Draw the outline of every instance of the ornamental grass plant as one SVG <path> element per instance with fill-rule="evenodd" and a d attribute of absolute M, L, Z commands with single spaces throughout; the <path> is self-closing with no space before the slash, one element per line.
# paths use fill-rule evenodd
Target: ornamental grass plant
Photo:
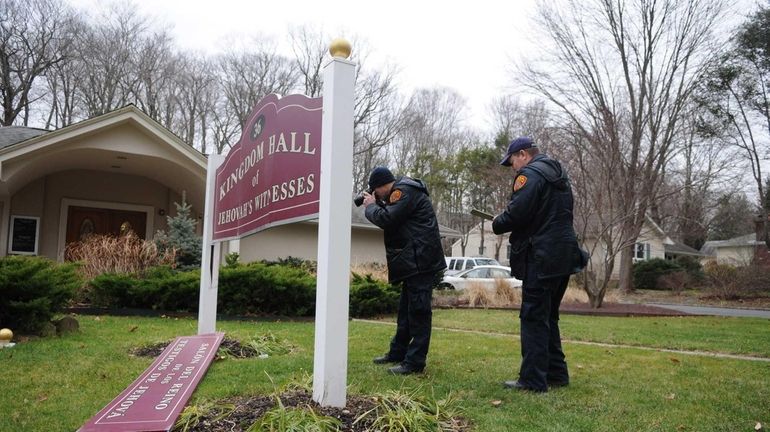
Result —
<path fill-rule="evenodd" d="M 161 252 L 154 242 L 141 239 L 134 232 L 130 231 L 122 236 L 104 235 L 89 235 L 80 241 L 69 243 L 65 252 L 65 260 L 70 261 L 75 261 L 80 263 L 79 271 L 86 280 L 90 280 L 101 274 L 107 273 L 140 275 L 150 268 L 162 265 L 172 266 L 175 262 L 176 249 L 170 248 Z"/>

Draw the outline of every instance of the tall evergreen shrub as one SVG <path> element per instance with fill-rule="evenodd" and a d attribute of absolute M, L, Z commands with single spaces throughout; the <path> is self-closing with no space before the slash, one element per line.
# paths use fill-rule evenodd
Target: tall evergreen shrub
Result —
<path fill-rule="evenodd" d="M 202 247 L 202 239 L 196 233 L 197 220 L 190 216 L 191 206 L 187 203 L 184 194 L 181 204 L 175 202 L 176 210 L 176 216 L 167 216 L 168 228 L 168 232 L 161 230 L 156 233 L 155 237 L 155 241 L 161 251 L 165 251 L 172 248 L 176 250 L 176 265 L 183 269 L 190 269 L 199 267 L 201 263 Z"/>

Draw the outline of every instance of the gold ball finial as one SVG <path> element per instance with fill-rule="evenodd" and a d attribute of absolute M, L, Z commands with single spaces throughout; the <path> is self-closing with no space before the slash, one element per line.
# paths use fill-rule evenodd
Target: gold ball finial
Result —
<path fill-rule="evenodd" d="M 4 329 L 0 329 L 0 344 L 6 344 L 11 341 L 13 337 L 13 333 L 10 329 L 6 328 L 2 328 Z"/>
<path fill-rule="evenodd" d="M 338 38 L 333 40 L 330 44 L 329 51 L 332 57 L 339 57 L 347 59 L 350 56 L 352 49 L 351 43 L 343 38 Z"/>

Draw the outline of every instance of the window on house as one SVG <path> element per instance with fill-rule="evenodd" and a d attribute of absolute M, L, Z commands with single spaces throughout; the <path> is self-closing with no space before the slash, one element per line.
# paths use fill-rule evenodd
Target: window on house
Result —
<path fill-rule="evenodd" d="M 634 254 L 633 259 L 636 261 L 648 260 L 650 257 L 650 243 L 636 243 L 634 247 Z"/>

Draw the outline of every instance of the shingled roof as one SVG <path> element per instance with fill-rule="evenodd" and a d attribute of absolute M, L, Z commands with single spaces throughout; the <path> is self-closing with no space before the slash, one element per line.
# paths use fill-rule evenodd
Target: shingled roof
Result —
<path fill-rule="evenodd" d="M 49 131 L 42 129 L 19 126 L 7 126 L 3 127 L 0 127 L 0 148 L 4 148 L 21 142 L 26 140 L 49 132 Z"/>

